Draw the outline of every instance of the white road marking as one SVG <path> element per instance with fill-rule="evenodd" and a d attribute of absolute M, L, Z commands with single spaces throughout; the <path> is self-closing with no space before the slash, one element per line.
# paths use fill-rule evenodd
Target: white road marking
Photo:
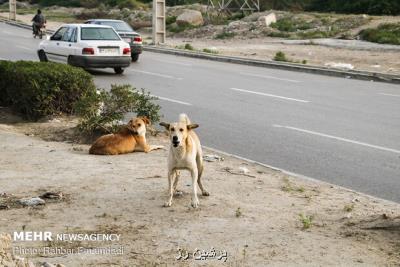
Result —
<path fill-rule="evenodd" d="M 400 95 L 392 94 L 380 93 L 380 95 L 391 96 L 396 97 L 400 97 Z"/>
<path fill-rule="evenodd" d="M 177 100 L 169 98 L 159 96 L 155 95 L 150 95 L 156 97 L 161 100 L 167 101 L 180 104 L 188 106 L 192 106 L 192 104 L 190 103 Z"/>
<path fill-rule="evenodd" d="M 18 48 L 30 51 L 33 51 L 33 49 L 23 46 L 17 45 L 15 46 L 18 47 Z"/>
<path fill-rule="evenodd" d="M 134 69 L 130 69 L 130 71 L 146 74 L 160 77 L 165 78 L 179 80 L 183 80 L 183 78 L 171 76 L 171 75 L 157 73 L 145 71 L 138 70 Z"/>
<path fill-rule="evenodd" d="M 282 128 L 310 134 L 328 138 L 349 143 L 355 144 L 363 146 L 393 153 L 400 154 L 400 150 L 374 145 L 363 142 L 353 140 L 335 136 L 330 135 L 313 131 L 298 128 L 289 126 L 285 126 L 274 124 L 273 127 Z"/>
<path fill-rule="evenodd" d="M 277 80 L 290 82 L 294 83 L 298 83 L 302 81 L 288 79 L 276 77 L 267 75 L 263 75 L 248 73 L 243 73 L 243 72 L 239 74 L 243 75 L 256 77 L 268 79 L 272 79 Z"/>
<path fill-rule="evenodd" d="M 259 95 L 276 98 L 293 101 L 305 103 L 309 103 L 310 101 L 298 99 L 292 98 L 276 95 L 259 92 L 246 90 L 245 89 L 233 88 L 229 88 L 232 90 L 239 91 L 241 92 L 254 94 Z"/>
<path fill-rule="evenodd" d="M 185 66 L 189 66 L 189 67 L 193 66 L 193 64 L 178 62 L 176 61 L 164 60 L 156 58 L 152 58 L 155 60 L 161 62 L 171 64 L 169 63 L 173 64 Z"/>

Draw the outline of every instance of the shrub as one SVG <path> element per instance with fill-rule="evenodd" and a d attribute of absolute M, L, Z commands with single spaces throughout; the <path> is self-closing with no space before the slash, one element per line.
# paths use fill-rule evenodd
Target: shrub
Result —
<path fill-rule="evenodd" d="M 0 61 L 0 71 L 1 75 L 0 84 L 0 104 L 9 106 L 15 111 L 22 114 L 26 119 L 36 120 L 44 116 L 62 113 L 71 114 L 74 112 L 74 106 L 76 101 L 86 94 L 90 94 L 96 91 L 94 83 L 91 75 L 82 69 L 63 64 L 46 62 L 38 62 L 24 61 L 12 62 Z"/>
<path fill-rule="evenodd" d="M 170 23 L 172 24 L 167 25 L 167 30 L 173 33 L 179 33 L 188 30 L 196 28 L 197 27 L 189 24 L 187 24 L 179 25 L 175 23 Z"/>
<path fill-rule="evenodd" d="M 152 96 L 143 89 L 139 91 L 129 85 L 111 85 L 111 90 L 109 91 L 102 90 L 86 95 L 76 103 L 76 108 L 77 114 L 81 116 L 81 119 L 78 128 L 81 132 L 87 133 L 91 133 L 99 130 L 103 132 L 114 132 L 118 127 L 120 122 L 124 117 L 126 113 L 132 112 L 139 116 L 146 116 L 153 122 L 159 121 L 160 117 L 159 112 L 160 106 L 151 101 L 158 99 Z"/>
<path fill-rule="evenodd" d="M 389 44 L 400 45 L 400 23 L 391 23 L 393 24 L 387 23 L 389 24 L 381 24 L 378 28 L 372 29 L 366 29 L 361 31 L 360 34 L 361 39 L 372 42 L 380 43 L 385 44 Z"/>
<path fill-rule="evenodd" d="M 282 51 L 280 51 L 276 53 L 274 57 L 275 62 L 276 61 L 281 61 L 286 62 L 290 61 L 286 58 L 285 52 L 284 54 Z"/>
<path fill-rule="evenodd" d="M 215 39 L 226 39 L 231 38 L 235 36 L 235 33 L 233 32 L 224 31 L 220 33 L 215 36 Z"/>
<path fill-rule="evenodd" d="M 214 49 L 206 48 L 204 48 L 203 51 L 204 53 L 217 54 L 218 54 L 218 51 Z"/>
<path fill-rule="evenodd" d="M 169 25 L 175 23 L 176 21 L 177 16 L 168 16 L 166 19 L 166 25 Z"/>
<path fill-rule="evenodd" d="M 272 23 L 270 27 L 275 28 L 279 30 L 279 31 L 288 32 L 294 32 L 298 30 L 306 30 L 312 28 L 311 24 L 301 19 L 295 19 L 287 17 L 288 18 L 283 18 L 278 20 L 276 23 Z"/>
<path fill-rule="evenodd" d="M 184 47 L 184 49 L 193 51 L 194 49 L 194 48 L 191 44 L 187 43 L 186 43 Z"/>

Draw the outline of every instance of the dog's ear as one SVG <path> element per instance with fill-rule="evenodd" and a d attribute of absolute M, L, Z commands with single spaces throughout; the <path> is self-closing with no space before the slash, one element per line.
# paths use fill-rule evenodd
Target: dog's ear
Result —
<path fill-rule="evenodd" d="M 191 124 L 187 125 L 187 127 L 188 130 L 194 129 L 199 127 L 199 125 L 197 124 Z"/>
<path fill-rule="evenodd" d="M 143 121 L 146 125 L 150 125 L 151 123 L 151 122 L 146 116 L 143 116 L 139 117 L 141 120 L 143 120 Z"/>
<path fill-rule="evenodd" d="M 132 119 L 124 126 L 127 128 L 132 131 L 135 131 L 134 124 L 134 120 Z"/>
<path fill-rule="evenodd" d="M 168 130 L 169 130 L 170 124 L 169 123 L 161 122 L 160 121 L 159 125 L 164 127 Z"/>

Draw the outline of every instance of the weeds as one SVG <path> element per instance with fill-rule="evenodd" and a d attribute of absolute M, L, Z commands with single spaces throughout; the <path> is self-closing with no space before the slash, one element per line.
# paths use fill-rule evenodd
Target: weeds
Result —
<path fill-rule="evenodd" d="M 205 53 L 216 54 L 218 54 L 218 51 L 212 49 L 206 48 L 205 47 L 202 51 Z"/>
<path fill-rule="evenodd" d="M 194 49 L 194 48 L 191 44 L 187 43 L 186 43 L 184 47 L 184 49 L 193 51 Z"/>
<path fill-rule="evenodd" d="M 355 205 L 353 204 L 349 204 L 344 206 L 344 211 L 346 212 L 350 212 L 354 210 Z"/>
<path fill-rule="evenodd" d="M 242 216 L 243 215 L 240 207 L 238 207 L 235 212 L 235 216 L 238 218 Z"/>
<path fill-rule="evenodd" d="M 192 51 L 196 50 L 195 49 L 191 44 L 187 43 L 184 45 L 180 45 L 175 47 L 175 48 L 180 49 L 188 50 Z"/>
<path fill-rule="evenodd" d="M 290 62 L 288 58 L 286 56 L 284 52 L 280 51 L 276 53 L 274 59 L 274 61 L 289 62 Z"/>
<path fill-rule="evenodd" d="M 372 42 L 387 44 L 400 45 L 400 23 L 391 23 L 393 24 L 387 23 L 389 24 L 381 24 L 378 28 L 372 29 L 366 29 L 360 32 L 360 35 L 361 39 Z"/>
<path fill-rule="evenodd" d="M 303 227 L 302 227 L 305 231 L 305 229 L 309 229 L 312 225 L 313 223 L 313 216 L 303 215 L 305 214 L 301 213 L 299 215 L 300 219 L 300 223 L 301 222 Z"/>
<path fill-rule="evenodd" d="M 214 39 L 226 39 L 233 38 L 235 35 L 235 33 L 233 32 L 224 31 L 220 33 L 215 36 Z"/>

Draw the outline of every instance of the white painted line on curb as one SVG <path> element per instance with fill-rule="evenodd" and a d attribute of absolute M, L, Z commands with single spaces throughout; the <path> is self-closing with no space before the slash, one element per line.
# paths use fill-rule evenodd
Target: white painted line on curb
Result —
<path fill-rule="evenodd" d="M 257 77 L 262 78 L 268 79 L 272 79 L 277 80 L 290 82 L 294 83 L 298 83 L 302 81 L 288 79 L 276 77 L 267 75 L 263 75 L 247 73 L 239 73 L 242 75 Z"/>
<path fill-rule="evenodd" d="M 392 94 L 380 93 L 380 95 L 391 96 L 396 97 L 400 97 L 400 95 Z"/>
<path fill-rule="evenodd" d="M 308 130 L 289 126 L 285 126 L 274 124 L 273 127 L 279 128 L 283 128 L 296 131 L 310 134 L 328 138 L 349 143 L 351 143 L 359 145 L 376 149 L 393 153 L 400 154 L 400 150 L 374 145 L 363 142 L 353 140 L 335 136 L 330 135 L 313 131 Z"/>
<path fill-rule="evenodd" d="M 229 88 L 232 90 L 239 91 L 241 92 L 254 94 L 259 95 L 276 98 L 293 101 L 305 103 L 309 103 L 310 101 L 298 99 L 292 98 L 276 95 L 259 92 L 246 90 L 245 89 L 233 88 Z"/>
<path fill-rule="evenodd" d="M 169 79 L 182 80 L 184 79 L 182 78 L 176 77 L 169 75 L 164 74 L 156 73 L 145 71 L 137 70 L 133 69 L 129 69 L 130 71 L 146 74 L 160 77 Z"/>
<path fill-rule="evenodd" d="M 192 106 L 192 104 L 190 103 L 177 100 L 169 98 L 158 96 L 154 95 L 150 95 L 156 97 L 161 100 L 167 101 L 180 104 L 188 106 Z"/>

